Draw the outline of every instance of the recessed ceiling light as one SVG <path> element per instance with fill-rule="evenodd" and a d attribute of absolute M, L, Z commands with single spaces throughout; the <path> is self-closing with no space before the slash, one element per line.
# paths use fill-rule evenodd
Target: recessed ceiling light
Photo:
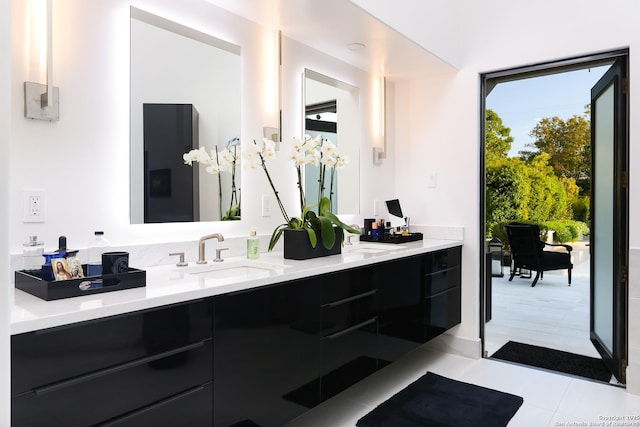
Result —
<path fill-rule="evenodd" d="M 362 43 L 357 42 L 355 43 L 351 43 L 347 45 L 347 48 L 352 51 L 358 51 L 363 50 L 366 46 L 366 45 Z"/>

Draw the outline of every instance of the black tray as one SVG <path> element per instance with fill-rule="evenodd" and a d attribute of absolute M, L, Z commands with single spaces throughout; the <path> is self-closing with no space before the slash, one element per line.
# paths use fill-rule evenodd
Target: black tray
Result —
<path fill-rule="evenodd" d="M 23 291 L 47 301 L 107 292 L 146 286 L 146 271 L 129 267 L 128 273 L 110 274 L 99 276 L 90 276 L 82 278 L 60 281 L 51 281 L 43 280 L 41 270 L 21 270 L 15 271 L 15 287 Z M 83 265 L 83 269 L 86 274 L 86 265 Z"/>
<path fill-rule="evenodd" d="M 407 235 L 385 235 L 383 239 L 379 240 L 373 240 L 372 236 L 364 235 L 360 235 L 360 241 L 372 242 L 383 243 L 391 243 L 395 244 L 406 243 L 416 241 L 423 240 L 423 233 L 411 233 Z"/>

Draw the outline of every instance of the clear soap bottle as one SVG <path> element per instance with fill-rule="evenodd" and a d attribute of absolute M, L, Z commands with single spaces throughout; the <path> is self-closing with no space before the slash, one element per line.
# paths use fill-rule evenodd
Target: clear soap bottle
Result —
<path fill-rule="evenodd" d="M 251 229 L 249 238 L 247 240 L 247 259 L 258 259 L 260 254 L 260 242 L 256 232 L 255 228 Z"/>
<path fill-rule="evenodd" d="M 102 274 L 102 253 L 107 252 L 109 247 L 109 242 L 104 237 L 104 231 L 94 231 L 94 239 L 88 244 L 87 253 L 87 276 L 98 276 Z"/>

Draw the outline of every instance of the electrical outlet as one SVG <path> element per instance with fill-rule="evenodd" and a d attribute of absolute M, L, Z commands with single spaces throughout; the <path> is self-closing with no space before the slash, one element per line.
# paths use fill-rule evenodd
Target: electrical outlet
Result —
<path fill-rule="evenodd" d="M 43 190 L 24 190 L 24 215 L 23 222 L 28 223 L 45 222 L 46 214 L 46 192 Z"/>

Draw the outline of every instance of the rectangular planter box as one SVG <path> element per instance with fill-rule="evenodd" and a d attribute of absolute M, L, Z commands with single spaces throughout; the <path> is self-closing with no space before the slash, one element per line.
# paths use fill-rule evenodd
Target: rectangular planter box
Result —
<path fill-rule="evenodd" d="M 343 230 L 338 227 L 333 227 L 336 235 L 334 244 L 331 249 L 326 249 L 323 245 L 319 235 L 317 243 L 315 248 L 312 247 L 306 230 L 301 230 L 285 229 L 283 234 L 284 236 L 284 259 L 303 260 L 331 255 L 341 254 L 341 245 L 343 234 Z"/>

